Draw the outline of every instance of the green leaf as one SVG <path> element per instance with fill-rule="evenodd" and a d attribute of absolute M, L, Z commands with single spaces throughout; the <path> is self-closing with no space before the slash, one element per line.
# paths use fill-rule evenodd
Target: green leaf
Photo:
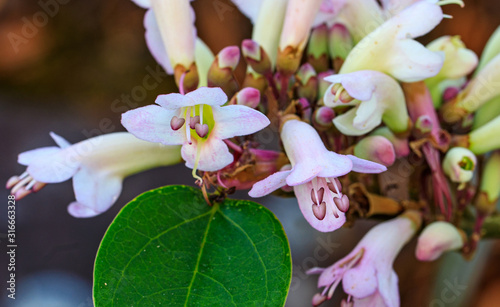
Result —
<path fill-rule="evenodd" d="M 206 203 L 200 190 L 184 186 L 170 186 L 146 192 L 126 205 L 111 224 L 103 239 L 96 258 L 94 273 L 94 306 L 284 306 L 291 279 L 291 260 L 288 241 L 281 225 L 272 212 L 257 203 L 240 200 L 228 200 L 210 207 Z"/>

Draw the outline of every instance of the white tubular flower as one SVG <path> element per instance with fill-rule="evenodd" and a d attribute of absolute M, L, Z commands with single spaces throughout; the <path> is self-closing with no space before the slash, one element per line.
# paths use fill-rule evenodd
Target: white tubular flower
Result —
<path fill-rule="evenodd" d="M 12 177 L 7 184 L 7 188 L 12 188 L 11 193 L 23 197 L 32 192 L 36 192 L 47 183 L 57 183 L 73 178 L 73 184 L 76 200 L 69 205 L 68 212 L 72 215 L 79 218 L 92 217 L 102 213 L 111 207 L 121 193 L 122 183 L 124 178 L 133 174 L 156 167 L 176 164 L 181 161 L 180 146 L 164 146 L 140 140 L 131 134 L 124 132 L 118 132 L 95 137 L 72 145 L 58 135 L 51 133 L 52 137 L 59 147 L 45 147 L 21 153 L 18 159 L 19 163 L 28 167 L 24 175 Z"/>

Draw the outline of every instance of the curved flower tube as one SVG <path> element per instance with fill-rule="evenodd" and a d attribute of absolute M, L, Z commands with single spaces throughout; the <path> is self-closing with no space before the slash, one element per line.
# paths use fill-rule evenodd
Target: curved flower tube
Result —
<path fill-rule="evenodd" d="M 337 177 L 343 176 L 352 171 L 364 173 L 379 173 L 385 171 L 386 167 L 377 163 L 361 159 L 351 155 L 341 155 L 326 149 L 317 132 L 310 125 L 298 120 L 289 120 L 282 126 L 281 137 L 288 157 L 293 169 L 278 172 L 255 184 L 249 193 L 250 197 L 262 197 L 286 185 L 293 187 L 300 208 L 307 221 L 316 229 L 323 232 L 333 231 L 341 227 L 345 222 L 345 213 L 350 205 L 347 196 L 341 193 L 342 187 Z"/>
<path fill-rule="evenodd" d="M 441 221 L 436 221 L 426 226 L 419 237 L 416 249 L 416 258 L 421 261 L 433 261 L 437 259 L 445 252 L 459 249 L 463 247 L 465 240 L 465 234 L 461 233 L 453 224 Z"/>
<path fill-rule="evenodd" d="M 68 211 L 72 216 L 80 218 L 92 217 L 102 213 L 111 207 L 121 193 L 122 182 L 125 177 L 146 170 L 157 167 L 176 164 L 181 161 L 180 146 L 163 146 L 140 140 L 131 134 L 124 132 L 118 132 L 95 137 L 72 145 L 61 137 L 53 133 L 50 134 L 58 146 L 40 148 L 21 153 L 18 159 L 19 163 L 27 166 L 26 172 L 20 176 L 14 176 L 7 182 L 7 188 L 12 188 L 11 192 L 19 199 L 31 193 L 40 190 L 45 184 L 62 182 L 72 178 L 76 201 L 69 204 Z"/>
<path fill-rule="evenodd" d="M 413 39 L 427 33 L 440 23 L 443 17 L 443 13 L 440 5 L 425 1 L 419 1 L 389 19 L 360 41 L 354 48 L 346 59 L 339 73 L 344 74 L 361 70 L 372 70 L 386 73 L 403 82 L 414 82 L 434 76 L 439 72 L 443 64 L 443 54 L 429 50 Z"/>
<path fill-rule="evenodd" d="M 413 211 L 408 211 L 396 218 L 379 224 L 371 229 L 348 255 L 327 268 L 313 268 L 306 273 L 311 274 L 321 274 L 318 281 L 318 288 L 324 287 L 324 290 L 313 298 L 313 305 L 318 305 L 324 301 L 331 298 L 338 284 L 342 281 L 344 291 L 354 300 L 354 306 L 375 306 L 398 307 L 400 303 L 398 288 L 398 278 L 392 267 L 394 261 L 400 250 L 412 237 L 420 226 L 421 220 L 420 214 Z"/>
<path fill-rule="evenodd" d="M 356 72 L 329 76 L 323 79 L 333 83 L 325 93 L 323 100 L 325 105 L 330 107 L 347 106 L 352 105 L 356 107 L 343 114 L 337 116 L 333 121 L 335 125 L 343 134 L 350 135 L 362 135 L 368 133 L 376 127 L 383 121 L 393 132 L 398 133 L 404 132 L 408 130 L 410 120 L 406 106 L 404 94 L 399 84 L 392 78 L 383 73 L 376 71 L 358 71 Z"/>
<path fill-rule="evenodd" d="M 201 87 L 185 95 L 175 93 L 159 96 L 156 100 L 157 105 L 151 105 L 135 109 L 122 114 L 122 124 L 130 132 L 139 138 L 151 142 L 160 143 L 166 145 L 182 145 L 182 157 L 186 162 L 186 166 L 193 169 L 194 176 L 197 168 L 203 171 L 214 171 L 219 170 L 233 162 L 233 157 L 223 140 L 237 136 L 252 134 L 266 127 L 270 122 L 265 115 L 249 107 L 241 105 L 229 105 L 221 107 L 227 100 L 226 94 L 219 88 Z"/>

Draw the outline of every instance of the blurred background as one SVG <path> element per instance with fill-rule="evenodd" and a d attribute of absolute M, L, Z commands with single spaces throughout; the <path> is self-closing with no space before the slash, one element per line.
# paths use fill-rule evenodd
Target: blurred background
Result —
<path fill-rule="evenodd" d="M 51 8 L 51 16 L 43 19 L 44 4 L 52 1 L 0 0 L 0 129 L 2 138 L 0 180 L 5 183 L 11 176 L 21 174 L 25 169 L 16 163 L 19 152 L 53 144 L 48 134 L 52 130 L 74 143 L 94 135 L 125 130 L 120 124 L 120 114 L 128 109 L 153 103 L 156 95 L 176 91 L 172 77 L 156 72 L 160 70 L 147 49 L 144 41 L 143 10 L 128 0 L 57 0 L 58 6 Z M 18 245 L 16 258 L 17 300 L 7 300 L 6 286 L 1 288 L 0 306 L 93 306 L 91 297 L 93 262 L 102 236 L 121 207 L 137 195 L 149 189 L 171 184 L 193 184 L 190 171 L 182 165 L 152 170 L 126 179 L 123 192 L 112 209 L 97 217 L 89 219 L 76 219 L 67 214 L 66 207 L 74 198 L 71 181 L 51 185 L 17 203 L 16 232 Z M 396 260 L 395 269 L 399 276 L 402 306 L 500 306 L 500 244 L 493 242 L 483 242 L 474 260 L 467 263 L 459 254 L 451 254 L 433 263 L 418 263 L 414 255 L 414 239 Z M 341 230 L 331 234 L 323 234 L 312 229 L 302 217 L 295 200 L 286 200 L 271 196 L 262 200 L 282 222 L 289 237 L 294 265 L 293 281 L 286 306 L 309 306 L 316 289 L 317 276 L 306 276 L 305 271 L 314 266 L 328 266 L 351 250 L 362 236 L 375 222 L 357 222 L 354 228 Z M 466 9 L 447 5 L 444 10 L 455 17 L 443 23 L 421 41 L 426 42 L 445 34 L 459 35 L 468 47 L 479 54 L 490 35 L 500 23 L 500 2 L 496 0 L 466 0 Z M 251 23 L 228 0 L 198 0 L 193 3 L 197 17 L 198 35 L 216 52 L 228 45 L 237 45 L 251 34 Z M 0 226 L 2 249 L 0 256 L 0 274 L 2 281 L 7 280 L 5 237 L 7 207 L 2 206 Z M 153 71 L 159 83 L 153 90 L 144 90 L 142 79 Z M 337 306 L 345 294 L 338 290 L 333 300 L 323 305 Z M 0 195 L 7 202 L 8 190 L 2 189 Z M 103 132 L 102 123 L 109 121 L 113 124 Z M 237 74 L 243 76 L 245 66 L 241 63 Z M 236 197 L 247 197 L 242 191 Z"/>

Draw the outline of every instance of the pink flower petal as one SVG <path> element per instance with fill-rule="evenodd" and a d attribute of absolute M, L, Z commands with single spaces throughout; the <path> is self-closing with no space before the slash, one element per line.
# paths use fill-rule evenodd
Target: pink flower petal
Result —
<path fill-rule="evenodd" d="M 35 180 L 46 183 L 55 183 L 62 182 L 72 177 L 76 173 L 80 166 L 82 156 L 71 147 L 66 149 L 58 149 L 58 152 L 53 151 L 53 153 L 49 155 L 41 156 L 38 158 L 30 161 L 27 171 Z"/>
<path fill-rule="evenodd" d="M 142 8 L 149 9 L 151 6 L 151 0 L 132 0 L 132 2 L 133 2 L 137 5 Z"/>
<path fill-rule="evenodd" d="M 182 128 L 176 131 L 172 130 L 170 123 L 173 116 L 179 116 L 179 111 L 168 110 L 159 106 L 151 105 L 128 111 L 122 115 L 122 124 L 128 131 L 136 136 L 136 137 L 147 141 L 161 143 L 165 145 L 180 145 L 184 143 L 186 138 L 184 129 Z"/>
<path fill-rule="evenodd" d="M 122 188 L 122 178 L 108 173 L 101 173 L 97 170 L 88 169 L 84 167 L 80 171 L 76 173 L 73 179 L 73 186 L 76 198 L 77 201 L 70 204 L 68 208 L 68 212 L 75 217 L 82 218 L 92 217 L 102 213 L 109 209 L 114 204 L 121 192 Z"/>
<path fill-rule="evenodd" d="M 233 162 L 234 158 L 227 146 L 223 141 L 211 135 L 206 141 L 202 142 L 194 140 L 192 144 L 190 145 L 186 143 L 182 146 L 181 153 L 182 157 L 186 162 L 186 166 L 190 168 L 194 168 L 196 159 L 197 147 L 201 146 L 200 158 L 198 164 L 198 169 L 204 171 L 216 171 L 221 169 Z"/>
<path fill-rule="evenodd" d="M 362 261 L 360 265 L 345 272 L 342 282 L 344 290 L 346 293 L 360 299 L 367 297 L 373 294 L 377 291 L 377 284 L 376 271 L 372 264 L 368 262 L 363 262 L 367 264 L 365 266 Z"/>
<path fill-rule="evenodd" d="M 361 173 L 379 173 L 383 172 L 387 170 L 387 167 L 381 164 L 359 158 L 352 155 L 347 155 L 348 158 L 352 161 L 353 165 L 352 171 L 358 172 Z"/>
<path fill-rule="evenodd" d="M 183 95 L 178 93 L 172 93 L 168 94 L 160 95 L 156 98 L 155 103 L 166 109 L 171 110 L 176 110 L 183 107 L 185 107 L 192 106 L 203 103 L 200 101 L 196 101 L 192 99 L 190 99 L 187 95 Z"/>
<path fill-rule="evenodd" d="M 260 8 L 261 5 L 264 0 L 232 0 L 232 1 L 244 15 L 250 19 L 253 25 L 256 22 L 259 14 Z"/>
<path fill-rule="evenodd" d="M 229 106 L 217 107 L 213 107 L 212 109 L 214 117 L 215 125 L 213 133 L 220 139 L 227 139 L 236 136 L 248 135 L 261 130 L 270 124 L 269 119 L 262 113 L 249 107 L 241 105 L 227 105 Z"/>
<path fill-rule="evenodd" d="M 249 192 L 248 195 L 255 198 L 260 197 L 267 195 L 280 188 L 286 185 L 286 180 L 287 176 L 291 173 L 291 170 L 287 171 L 283 171 L 277 172 L 262 180 L 254 184 L 252 188 Z"/>
<path fill-rule="evenodd" d="M 382 297 L 386 307 L 396 307 L 400 306 L 400 300 L 398 286 L 398 277 L 394 270 L 387 271 L 382 269 L 378 269 L 377 276 L 378 283 L 380 296 Z"/>
<path fill-rule="evenodd" d="M 333 213 L 335 209 L 331 206 L 334 206 L 333 201 L 327 201 L 326 203 L 327 207 L 325 216 L 322 220 L 318 220 L 314 214 L 312 208 L 311 192 L 312 186 L 310 183 L 302 184 L 303 185 L 294 186 L 294 191 L 301 211 L 305 218 L 310 224 L 313 227 L 319 231 L 324 232 L 330 232 L 335 230 L 341 227 L 345 222 L 345 214 L 342 212 L 338 212 L 338 218 L 335 217 Z"/>

